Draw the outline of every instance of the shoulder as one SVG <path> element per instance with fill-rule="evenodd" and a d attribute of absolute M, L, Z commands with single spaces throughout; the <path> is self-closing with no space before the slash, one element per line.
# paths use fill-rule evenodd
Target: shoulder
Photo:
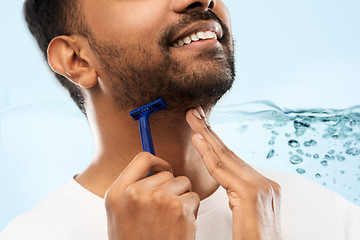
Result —
<path fill-rule="evenodd" d="M 9 223 L 3 232 L 0 233 L 0 239 L 8 240 L 17 239 L 35 239 L 39 240 L 46 239 L 106 239 L 99 236 L 106 233 L 106 213 L 104 208 L 103 200 L 89 192 L 80 186 L 73 178 L 71 181 L 57 190 L 35 207 L 29 211 L 19 216 Z M 90 233 L 95 236 L 89 237 Z"/>

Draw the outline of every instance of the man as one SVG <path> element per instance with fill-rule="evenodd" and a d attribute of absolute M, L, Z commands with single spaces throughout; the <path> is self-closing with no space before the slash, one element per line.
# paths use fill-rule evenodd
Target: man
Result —
<path fill-rule="evenodd" d="M 218 0 L 145 0 L 141 1 L 91 0 L 26 0 L 25 5 L 25 14 L 30 30 L 36 38 L 50 65 L 88 119 L 96 140 L 96 149 L 93 161 L 89 167 L 31 211 L 15 219 L 0 235 L 1 239 L 228 239 L 360 239 L 360 210 L 337 195 L 321 187 L 300 179 L 283 174 L 254 169 L 228 149 L 211 129 L 207 120 L 212 107 L 231 87 L 234 77 L 233 44 L 231 35 L 229 14 L 224 4 Z M 169 107 L 151 116 L 151 127 L 157 156 L 142 152 L 137 124 L 129 115 L 129 111 L 159 98 L 164 98 Z"/>

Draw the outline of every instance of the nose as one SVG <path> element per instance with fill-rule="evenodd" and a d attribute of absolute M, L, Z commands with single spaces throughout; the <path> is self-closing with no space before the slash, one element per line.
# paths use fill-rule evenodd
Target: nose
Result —
<path fill-rule="evenodd" d="M 196 10 L 204 12 L 210 10 L 214 9 L 216 5 L 216 0 L 173 0 L 173 11 L 177 12 L 178 13 L 183 13 L 189 11 Z"/>

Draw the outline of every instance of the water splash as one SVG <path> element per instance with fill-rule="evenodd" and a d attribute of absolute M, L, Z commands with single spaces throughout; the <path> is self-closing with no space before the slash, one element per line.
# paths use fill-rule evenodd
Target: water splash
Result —
<path fill-rule="evenodd" d="M 239 153 L 253 164 L 263 166 L 264 158 L 270 168 L 286 168 L 336 190 L 355 203 L 360 205 L 360 186 L 356 185 L 360 176 L 360 106 L 355 106 L 351 108 L 338 110 L 330 109 L 308 109 L 292 110 L 279 107 L 268 101 L 261 101 L 216 108 L 211 120 L 213 124 L 232 123 L 239 126 L 246 126 L 246 128 L 242 127 L 238 142 L 242 142 L 241 137 L 245 136 L 242 144 L 248 146 L 244 148 L 239 146 Z M 245 149 L 251 149 L 248 154 Z M 262 152 L 262 157 L 257 152 Z"/>

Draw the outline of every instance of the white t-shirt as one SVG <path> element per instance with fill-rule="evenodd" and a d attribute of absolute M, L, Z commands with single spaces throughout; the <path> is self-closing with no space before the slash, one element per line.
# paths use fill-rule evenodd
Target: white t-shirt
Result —
<path fill-rule="evenodd" d="M 344 199 L 338 194 L 308 180 L 296 176 L 265 170 L 258 170 L 264 175 L 280 184 L 282 189 L 281 210 L 281 219 L 283 240 L 360 240 L 360 208 Z M 20 239 L 37 240 L 107 240 L 106 212 L 104 206 L 104 200 L 88 191 L 73 179 L 68 183 L 57 190 L 32 210 L 14 219 L 0 235 L 0 240 L 16 240 Z M 201 201 L 197 222 L 196 240 L 232 240 L 232 217 L 227 198 L 226 191 L 221 187 L 208 198 Z"/>

